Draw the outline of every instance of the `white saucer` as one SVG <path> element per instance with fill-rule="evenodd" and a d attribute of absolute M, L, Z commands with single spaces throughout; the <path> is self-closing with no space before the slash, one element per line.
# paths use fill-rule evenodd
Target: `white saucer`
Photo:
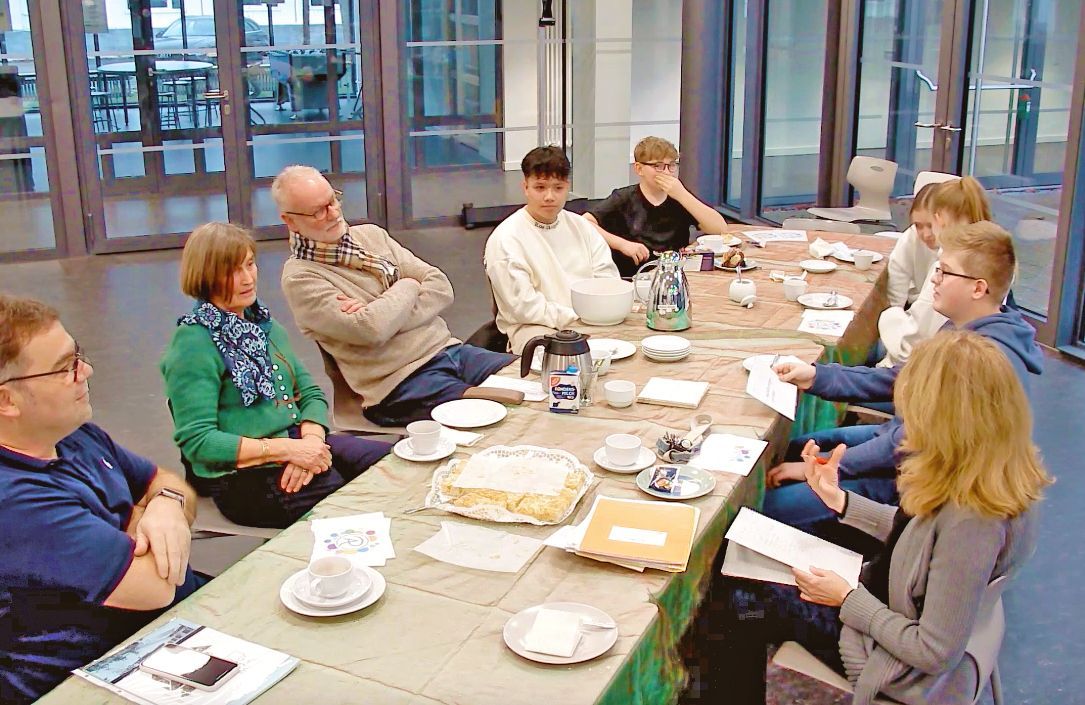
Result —
<path fill-rule="evenodd" d="M 605 352 L 613 352 L 611 359 L 613 361 L 621 360 L 629 357 L 635 354 L 636 350 L 636 346 L 631 342 L 612 338 L 589 338 L 588 343 L 590 351 L 593 357 L 602 357 Z M 540 359 L 539 367 L 541 371 L 541 354 Z"/>
<path fill-rule="evenodd" d="M 741 239 L 733 235 L 729 235 L 730 239 L 726 241 L 722 244 L 726 247 L 736 247 L 744 243 Z M 704 242 L 704 238 L 709 237 L 719 237 L 726 238 L 729 236 L 725 234 L 723 235 L 705 235 L 699 236 L 696 240 L 697 243 L 703 247 L 709 247 Z"/>
<path fill-rule="evenodd" d="M 608 460 L 606 454 L 606 446 L 600 448 L 594 453 L 593 458 L 594 462 L 601 467 L 612 472 L 623 474 L 631 474 L 637 472 L 653 465 L 656 460 L 655 454 L 648 448 L 642 446 L 638 459 L 632 464 L 624 466 L 615 465 Z"/>
<path fill-rule="evenodd" d="M 397 442 L 393 447 L 393 453 L 402 459 L 414 462 L 428 462 L 440 460 L 453 454 L 456 449 L 456 444 L 452 441 L 445 438 L 440 438 L 438 445 L 437 450 L 432 453 L 423 455 L 417 453 L 413 450 L 410 438 L 405 438 Z"/>
<path fill-rule="evenodd" d="M 837 295 L 836 306 L 827 306 L 826 302 L 832 294 L 821 292 L 804 294 L 798 297 L 797 302 L 807 308 L 822 310 L 837 310 L 849 308 L 853 302 L 851 298 L 841 294 Z"/>
<path fill-rule="evenodd" d="M 335 598 L 327 598 L 311 593 L 310 584 L 305 571 L 298 572 L 291 583 L 291 593 L 299 601 L 306 606 L 324 610 L 337 608 L 358 600 L 372 587 L 372 580 L 367 573 L 356 569 L 352 576 L 351 585 L 345 593 Z"/>
<path fill-rule="evenodd" d="M 809 259 L 799 262 L 799 266 L 805 270 L 812 273 L 826 273 L 835 270 L 837 267 L 836 263 L 825 260 L 813 259 Z"/>
<path fill-rule="evenodd" d="M 642 350 L 647 354 L 651 353 L 665 356 L 676 353 L 682 353 L 688 351 L 691 347 L 691 342 L 687 339 L 681 336 L 673 335 L 652 335 L 644 338 L 641 342 Z"/>
<path fill-rule="evenodd" d="M 384 594 L 386 587 L 386 582 L 383 576 L 374 569 L 362 566 L 357 569 L 367 573 L 371 579 L 372 584 L 368 591 L 356 601 L 336 608 L 320 608 L 307 605 L 296 598 L 292 591 L 292 583 L 301 575 L 306 574 L 307 570 L 302 570 L 286 579 L 281 586 L 279 596 L 285 607 L 294 612 L 305 616 L 316 617 L 327 617 L 345 615 L 365 608 L 373 604 Z"/>

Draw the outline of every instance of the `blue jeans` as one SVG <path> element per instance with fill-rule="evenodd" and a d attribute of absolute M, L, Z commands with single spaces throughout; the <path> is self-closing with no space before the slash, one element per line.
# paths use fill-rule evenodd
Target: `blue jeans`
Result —
<path fill-rule="evenodd" d="M 867 555 L 878 552 L 883 547 L 879 541 L 857 529 L 841 524 L 833 511 L 829 509 L 805 482 L 792 482 L 766 492 L 762 509 L 765 515 L 806 532 Z M 873 438 L 878 425 L 864 425 L 828 429 L 797 437 L 790 442 L 784 461 L 792 462 L 801 460 L 801 451 L 807 440 L 812 439 L 826 452 L 841 443 L 849 447 L 861 444 Z M 895 475 L 885 477 L 841 478 L 840 488 L 883 503 L 895 504 L 899 501 Z"/>
<path fill-rule="evenodd" d="M 515 360 L 516 356 L 506 353 L 499 353 L 466 344 L 460 344 L 446 348 L 396 386 L 388 396 L 377 405 L 366 408 L 363 413 L 372 422 L 382 426 L 402 426 L 413 421 L 429 419 L 431 410 L 439 404 L 462 398 L 467 389 L 477 386 L 490 376 Z"/>

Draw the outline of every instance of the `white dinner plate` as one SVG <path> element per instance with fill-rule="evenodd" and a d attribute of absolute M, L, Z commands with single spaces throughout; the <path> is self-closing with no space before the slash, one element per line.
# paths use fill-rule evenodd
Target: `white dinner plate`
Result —
<path fill-rule="evenodd" d="M 451 440 L 444 438 L 440 438 L 437 448 L 433 453 L 427 454 L 419 454 L 414 451 L 412 447 L 410 438 L 404 438 L 395 444 L 392 449 L 394 454 L 402 459 L 414 462 L 430 462 L 443 459 L 453 454 L 456 449 L 456 444 Z"/>
<path fill-rule="evenodd" d="M 737 236 L 731 235 L 729 240 L 725 240 L 724 246 L 729 247 L 735 247 L 740 245 L 744 242 L 739 238 Z M 703 247 L 709 247 L 702 241 L 706 237 L 722 237 L 727 238 L 727 235 L 716 236 L 710 235 L 702 235 L 697 238 L 696 242 Z"/>
<path fill-rule="evenodd" d="M 742 267 L 743 272 L 759 268 L 760 264 L 754 259 L 747 258 L 745 263 Z M 738 270 L 734 267 L 727 267 L 720 264 L 720 258 L 717 257 L 714 261 L 715 268 L 722 271 L 733 272 Z"/>
<path fill-rule="evenodd" d="M 363 609 L 375 603 L 384 593 L 386 589 L 386 582 L 383 576 L 377 571 L 371 568 L 362 566 L 357 568 L 367 573 L 373 583 L 367 592 L 354 602 L 348 603 L 339 607 L 326 609 L 307 605 L 296 598 L 292 590 L 293 581 L 306 574 L 307 570 L 302 570 L 294 574 L 285 580 L 280 589 L 280 599 L 287 608 L 294 612 L 305 616 L 316 617 L 328 617 L 344 615 Z"/>
<path fill-rule="evenodd" d="M 445 426 L 456 428 L 473 428 L 487 426 L 501 421 L 507 414 L 507 409 L 501 404 L 492 400 L 478 399 L 460 399 L 440 404 L 431 411 L 431 419 Z"/>
<path fill-rule="evenodd" d="M 606 446 L 600 448 L 594 453 L 593 458 L 594 462 L 605 469 L 609 471 L 621 474 L 633 474 L 653 465 L 656 461 L 656 455 L 648 447 L 642 447 L 638 458 L 634 463 L 624 466 L 615 465 L 608 460 L 606 453 Z"/>
<path fill-rule="evenodd" d="M 825 260 L 813 259 L 809 259 L 799 262 L 799 266 L 805 270 L 812 273 L 826 273 L 835 270 L 837 267 L 836 263 Z"/>
<path fill-rule="evenodd" d="M 744 358 L 742 365 L 750 373 L 755 366 L 766 366 L 772 363 L 776 354 L 759 354 Z M 804 361 L 792 355 L 782 355 L 777 362 L 782 363 L 786 362 L 803 363 Z"/>
<path fill-rule="evenodd" d="M 593 357 L 602 357 L 607 352 L 612 352 L 611 361 L 626 359 L 636 353 L 636 345 L 628 341 L 621 340 L 610 338 L 588 338 L 588 344 Z"/>
<path fill-rule="evenodd" d="M 358 600 L 365 595 L 372 586 L 372 578 L 364 571 L 355 568 L 351 577 L 351 584 L 345 593 L 335 598 L 326 598 L 312 593 L 307 571 L 299 571 L 290 582 L 292 595 L 305 606 L 324 610 L 338 608 Z"/>
<path fill-rule="evenodd" d="M 807 308 L 823 310 L 836 310 L 849 308 L 853 303 L 851 298 L 841 294 L 837 294 L 837 298 L 836 305 L 827 307 L 826 302 L 832 294 L 823 292 L 817 293 L 809 293 L 799 296 L 797 300 L 800 304 Z"/>
<path fill-rule="evenodd" d="M 645 357 L 652 361 L 667 363 L 668 362 L 675 362 L 683 360 L 690 355 L 690 351 L 685 351 L 687 352 L 674 355 L 664 356 L 659 356 L 646 352 Z"/>
<path fill-rule="evenodd" d="M 562 657 L 529 651 L 523 646 L 523 640 L 533 626 L 537 612 L 543 608 L 574 613 L 594 622 L 607 624 L 615 622 L 606 612 L 586 604 L 567 602 L 554 602 L 530 607 L 516 614 L 507 621 L 503 630 L 503 637 L 507 646 L 521 657 L 541 663 L 564 665 L 577 663 L 593 659 L 607 652 L 616 643 L 618 636 L 618 629 L 582 628 L 582 637 L 572 656 Z"/>
<path fill-rule="evenodd" d="M 845 254 L 836 252 L 831 253 L 831 256 L 839 260 L 850 263 L 854 263 L 854 255 L 853 257 L 854 249 L 846 255 Z M 884 259 L 883 255 L 876 252 L 872 252 L 873 256 L 872 263 L 876 263 Z"/>
<path fill-rule="evenodd" d="M 637 487 L 646 493 L 654 497 L 670 500 L 685 500 L 697 498 L 706 495 L 712 491 L 716 484 L 715 476 L 709 471 L 691 465 L 678 465 L 679 471 L 676 482 L 679 491 L 674 493 L 662 492 L 654 489 L 649 486 L 655 468 L 647 468 L 637 475 L 636 481 Z"/>

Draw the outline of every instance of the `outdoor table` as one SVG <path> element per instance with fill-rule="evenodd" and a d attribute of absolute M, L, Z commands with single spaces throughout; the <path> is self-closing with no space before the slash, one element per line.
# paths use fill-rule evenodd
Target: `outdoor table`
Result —
<path fill-rule="evenodd" d="M 172 80 L 186 77 L 197 78 L 206 78 L 215 65 L 208 62 L 188 60 L 163 60 L 154 60 L 152 76 L 160 76 Z M 105 64 L 90 70 L 104 76 L 120 76 L 124 82 L 124 88 L 121 92 L 122 107 L 124 114 L 125 125 L 129 125 L 128 108 L 128 96 L 127 83 L 128 77 L 135 76 L 137 72 L 137 66 L 135 61 L 128 61 Z M 195 127 L 199 127 L 198 115 L 195 91 L 194 85 L 189 91 L 189 101 Z"/>
<path fill-rule="evenodd" d="M 397 556 L 380 569 L 389 587 L 374 606 L 345 616 L 319 619 L 298 616 L 279 603 L 280 583 L 307 564 L 314 539 L 306 520 L 291 526 L 148 626 L 142 633 L 178 616 L 299 657 L 299 668 L 255 701 L 259 703 L 338 703 L 511 705 L 674 702 L 686 682 L 678 646 L 704 593 L 727 526 L 741 506 L 758 506 L 764 490 L 764 472 L 782 455 L 792 431 L 792 423 L 745 394 L 746 374 L 740 363 L 750 354 L 778 352 L 808 359 L 859 361 L 876 338 L 876 315 L 884 307 L 885 259 L 864 273 L 843 262 L 833 274 L 809 275 L 810 291 L 834 289 L 853 298 L 856 319 L 841 340 L 827 340 L 796 331 L 803 307 L 783 298 L 782 285 L 767 279 L 770 268 L 798 272 L 797 261 L 807 258 L 805 243 L 772 243 L 764 249 L 745 248 L 763 267 L 748 273 L 758 282 L 758 304 L 747 310 L 726 298 L 733 273 L 689 272 L 694 307 L 692 328 L 680 334 L 693 341 L 692 355 L 678 363 L 655 363 L 640 354 L 612 363 L 607 379 L 628 379 L 641 385 L 653 376 L 709 381 L 711 388 L 696 411 L 637 403 L 625 409 L 611 409 L 596 392 L 596 402 L 577 415 L 549 414 L 545 402 L 522 404 L 497 425 L 477 430 L 485 436 L 471 448 L 459 448 L 454 457 L 465 457 L 489 446 L 527 444 L 565 449 L 594 471 L 598 480 L 567 521 L 581 521 L 597 495 L 647 499 L 634 485 L 634 475 L 612 474 L 590 460 L 608 433 L 633 433 L 650 445 L 665 431 L 684 431 L 695 412 L 713 415 L 713 431 L 760 437 L 770 443 L 748 478 L 719 473 L 713 493 L 689 502 L 702 510 L 687 571 L 675 574 L 652 570 L 641 573 L 545 547 L 517 574 L 468 570 L 438 561 L 411 550 L 438 531 L 442 520 L 475 521 L 434 510 L 404 514 L 422 505 L 438 463 L 411 463 L 390 455 L 314 508 L 312 518 L 380 511 L 393 518 L 391 532 Z M 583 602 L 604 609 L 619 625 L 619 639 L 611 650 L 595 660 L 571 666 L 547 666 L 525 660 L 504 646 L 501 629 L 511 616 L 532 605 L 555 601 Z M 44 703 L 117 703 L 120 697 L 72 677 L 40 701 Z M 643 313 L 632 313 L 622 325 L 586 328 L 596 337 L 612 337 L 637 342 L 648 335 Z M 883 237 L 819 234 L 887 254 L 895 243 Z M 544 539 L 557 528 L 520 524 L 486 524 L 493 528 Z M 823 412 L 808 412 L 803 424 L 832 422 L 837 408 L 826 404 Z M 518 362 L 501 373 L 517 376 Z"/>

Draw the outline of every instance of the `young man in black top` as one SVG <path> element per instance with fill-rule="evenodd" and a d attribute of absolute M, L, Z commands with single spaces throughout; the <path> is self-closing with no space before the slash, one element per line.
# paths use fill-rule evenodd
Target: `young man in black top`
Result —
<path fill-rule="evenodd" d="M 614 260 L 623 278 L 632 276 L 638 267 L 655 252 L 681 249 L 689 244 L 689 226 L 696 225 L 705 233 L 721 233 L 726 224 L 722 215 L 692 194 L 678 179 L 678 151 L 672 143 L 659 137 L 646 137 L 638 143 L 634 151 L 634 169 L 640 181 L 632 186 L 615 189 L 609 197 L 584 216 L 599 230 L 612 250 Z"/>

